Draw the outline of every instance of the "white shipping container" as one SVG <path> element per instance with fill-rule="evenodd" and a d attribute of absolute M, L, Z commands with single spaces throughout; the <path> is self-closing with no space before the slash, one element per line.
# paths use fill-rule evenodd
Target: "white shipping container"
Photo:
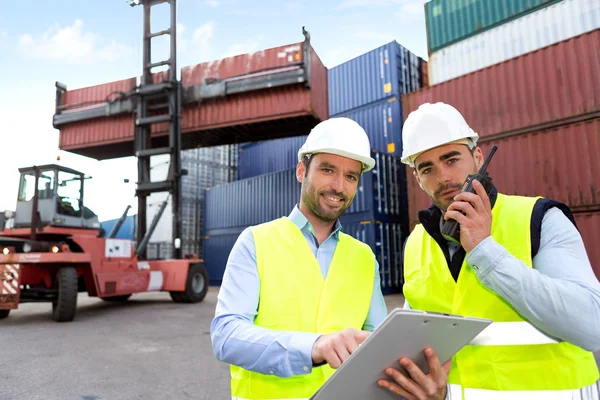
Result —
<path fill-rule="evenodd" d="M 430 85 L 438 84 L 505 61 L 596 29 L 600 28 L 600 0 L 564 0 L 486 31 L 444 48 L 430 55 L 428 63 Z"/>

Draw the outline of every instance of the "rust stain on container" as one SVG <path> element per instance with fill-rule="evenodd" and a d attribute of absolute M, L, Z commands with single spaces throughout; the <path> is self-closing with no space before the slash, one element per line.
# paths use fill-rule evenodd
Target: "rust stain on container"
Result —
<path fill-rule="evenodd" d="M 202 146 L 209 146 L 308 134 L 314 125 L 320 121 L 328 118 L 327 71 L 314 50 L 310 46 L 311 72 L 309 86 L 302 82 L 279 87 L 257 90 L 204 101 L 198 104 L 186 104 L 181 112 L 182 144 L 184 149 Z M 181 78 L 183 87 L 209 82 L 214 79 L 244 78 L 249 75 L 275 74 L 299 68 L 304 61 L 302 42 L 182 68 Z M 105 159 L 133 155 L 134 122 L 133 117 L 128 115 L 93 120 L 65 125 L 60 130 L 60 149 L 99 159 Z M 135 78 L 78 90 L 69 100 L 90 99 L 102 103 L 108 94 L 118 91 L 129 91 L 135 87 Z M 153 146 L 165 146 L 168 140 L 168 124 L 159 124 L 152 127 Z M 154 73 L 153 82 L 159 82 L 165 79 L 166 73 Z"/>
<path fill-rule="evenodd" d="M 488 169 L 495 185 L 500 193 L 530 196 L 542 196 L 565 203 L 575 212 L 600 210 L 600 164 L 597 160 L 597 156 L 600 152 L 600 118 L 588 122 L 572 124 L 552 129 L 543 130 L 484 143 L 480 146 L 485 157 L 494 143 L 498 149 Z M 417 212 L 428 207 L 431 203 L 424 191 L 420 188 L 412 174 L 412 168 L 407 168 L 410 230 L 417 221 Z"/>
<path fill-rule="evenodd" d="M 460 111 L 471 126 L 482 137 L 489 136 L 588 114 L 600 113 L 600 45 L 600 29 L 591 32 L 443 83 L 403 96 L 403 113 L 404 119 L 421 104 L 429 102 L 443 102 L 453 105 Z"/>
<path fill-rule="evenodd" d="M 73 90 L 69 90 L 62 96 L 61 103 L 63 105 L 67 105 L 69 109 L 73 109 L 103 103 L 108 98 L 114 98 L 120 94 L 128 92 L 136 87 L 136 78 L 128 78 L 130 79 L 121 80 Z"/>

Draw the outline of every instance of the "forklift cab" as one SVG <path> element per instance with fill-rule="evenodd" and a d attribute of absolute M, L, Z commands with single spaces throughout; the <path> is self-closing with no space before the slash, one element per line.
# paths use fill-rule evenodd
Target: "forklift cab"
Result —
<path fill-rule="evenodd" d="M 14 217 L 14 228 L 33 226 L 31 225 L 69 227 L 99 229 L 100 225 L 96 214 L 84 206 L 83 200 L 85 175 L 75 170 L 54 164 L 49 165 L 20 168 L 20 178 L 18 199 Z M 35 217 L 34 213 L 38 215 L 39 219 Z"/>

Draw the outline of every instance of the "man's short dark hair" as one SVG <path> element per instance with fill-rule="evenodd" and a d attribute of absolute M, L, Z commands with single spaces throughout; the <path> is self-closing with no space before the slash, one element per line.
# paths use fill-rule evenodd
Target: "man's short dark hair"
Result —
<path fill-rule="evenodd" d="M 304 154 L 302 158 L 302 163 L 304 164 L 305 168 L 305 177 L 307 176 L 310 165 L 313 159 L 314 159 L 313 154 Z"/>

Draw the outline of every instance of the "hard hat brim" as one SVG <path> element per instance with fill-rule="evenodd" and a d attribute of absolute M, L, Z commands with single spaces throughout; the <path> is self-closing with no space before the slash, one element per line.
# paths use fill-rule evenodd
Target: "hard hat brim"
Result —
<path fill-rule="evenodd" d="M 302 161 L 303 156 L 307 154 L 314 154 L 325 153 L 338 155 L 347 158 L 355 160 L 361 162 L 363 166 L 362 172 L 367 172 L 373 169 L 376 163 L 374 159 L 370 157 L 365 157 L 354 153 L 348 152 L 342 150 L 331 148 L 327 148 L 323 149 L 308 151 L 304 151 L 300 150 L 298 154 L 298 161 Z"/>

